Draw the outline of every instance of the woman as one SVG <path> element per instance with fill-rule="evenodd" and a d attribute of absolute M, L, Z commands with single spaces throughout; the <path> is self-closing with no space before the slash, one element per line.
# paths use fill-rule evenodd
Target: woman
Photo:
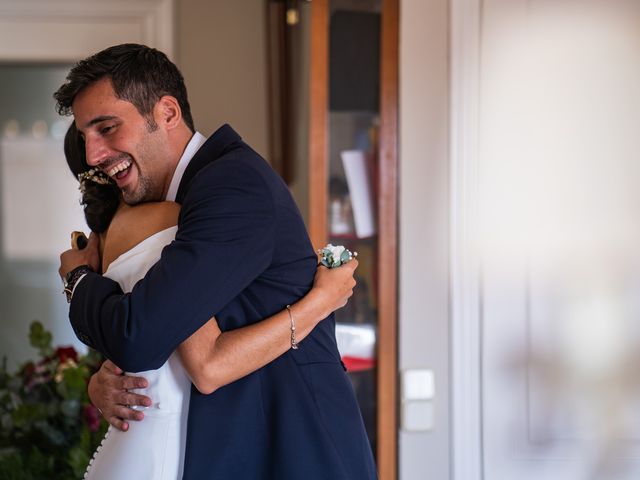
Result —
<path fill-rule="evenodd" d="M 221 332 L 214 317 L 187 339 L 160 369 L 139 373 L 149 381 L 149 387 L 140 391 L 151 398 L 155 404 L 145 410 L 145 421 L 135 424 L 125 433 L 110 427 L 88 468 L 84 478 L 104 480 L 131 478 L 160 480 L 182 478 L 189 396 L 191 383 L 202 393 L 207 394 L 262 367 L 291 348 L 289 312 L 283 311 L 256 324 L 228 332 Z M 180 206 L 172 202 L 146 203 L 131 207 L 121 201 L 119 188 L 101 171 L 89 170 L 84 159 L 84 147 L 73 123 L 65 137 L 65 153 L 69 167 L 79 178 L 87 224 L 100 238 L 101 268 L 104 275 L 118 282 L 124 291 L 129 291 L 159 259 L 162 248 L 174 239 Z M 348 267 L 335 269 L 319 268 L 311 291 L 290 308 L 296 319 L 296 338 L 299 342 L 329 313 L 345 304 L 355 284 L 352 275 L 357 262 Z"/>

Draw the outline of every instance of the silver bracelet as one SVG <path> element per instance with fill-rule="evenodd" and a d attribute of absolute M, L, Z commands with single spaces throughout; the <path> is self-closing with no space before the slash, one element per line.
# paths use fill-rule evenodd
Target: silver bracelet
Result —
<path fill-rule="evenodd" d="M 298 349 L 298 345 L 296 341 L 295 335 L 295 331 L 296 329 L 295 324 L 290 305 L 286 305 L 286 308 L 288 312 L 290 320 L 291 342 L 291 349 Z"/>

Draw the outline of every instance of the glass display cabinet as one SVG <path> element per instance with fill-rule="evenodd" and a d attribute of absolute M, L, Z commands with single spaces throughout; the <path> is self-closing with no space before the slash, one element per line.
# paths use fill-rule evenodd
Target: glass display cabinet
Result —
<path fill-rule="evenodd" d="M 397 272 L 397 140 L 398 0 L 314 0 L 311 4 L 309 174 L 309 227 L 314 247 L 319 248 L 328 243 L 343 245 L 358 253 L 357 287 L 348 305 L 336 313 L 338 343 L 342 356 L 356 391 L 369 437 L 376 456 L 381 480 L 395 479 L 397 474 Z"/>

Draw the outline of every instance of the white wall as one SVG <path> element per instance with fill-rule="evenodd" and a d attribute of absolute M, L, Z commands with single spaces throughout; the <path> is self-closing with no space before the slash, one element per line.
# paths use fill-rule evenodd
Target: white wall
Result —
<path fill-rule="evenodd" d="M 400 480 L 444 480 L 449 478 L 450 399 L 449 332 L 449 188 L 448 136 L 449 92 L 448 56 L 449 44 L 449 0 L 402 0 L 400 6 L 400 193 L 399 324 L 399 365 L 401 370 L 409 368 L 428 368 L 435 372 L 435 423 L 432 431 L 420 433 L 401 432 L 399 446 Z"/>

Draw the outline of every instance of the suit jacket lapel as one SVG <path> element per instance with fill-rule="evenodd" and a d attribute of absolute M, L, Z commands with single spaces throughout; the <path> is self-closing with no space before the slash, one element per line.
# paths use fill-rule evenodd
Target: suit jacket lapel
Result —
<path fill-rule="evenodd" d="M 176 201 L 181 204 L 188 190 L 190 183 L 199 171 L 204 167 L 222 156 L 243 140 L 227 123 L 221 127 L 203 144 L 190 161 L 186 169 L 180 182 L 176 196 Z"/>

